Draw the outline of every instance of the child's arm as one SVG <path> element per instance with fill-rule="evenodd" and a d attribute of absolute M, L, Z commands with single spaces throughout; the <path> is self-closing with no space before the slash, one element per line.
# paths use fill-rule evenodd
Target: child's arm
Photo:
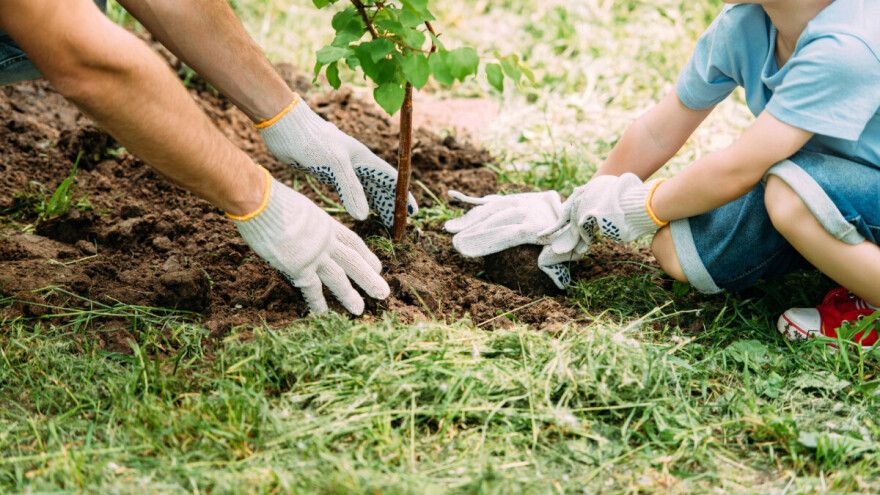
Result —
<path fill-rule="evenodd" d="M 767 170 L 777 163 L 791 156 L 804 146 L 814 134 L 782 122 L 764 110 L 739 139 L 726 148 L 709 154 L 696 161 L 674 177 L 658 187 L 652 202 L 654 213 L 663 220 L 674 220 L 698 215 L 728 203 L 747 193 L 760 182 Z"/>
<path fill-rule="evenodd" d="M 598 170 L 596 175 L 621 175 L 627 172 L 633 173 L 645 180 L 660 168 L 679 151 L 694 131 L 711 112 L 712 108 L 701 110 L 694 110 L 684 106 L 674 90 L 656 105 L 630 125 L 622 137 L 612 150 L 607 159 Z"/>

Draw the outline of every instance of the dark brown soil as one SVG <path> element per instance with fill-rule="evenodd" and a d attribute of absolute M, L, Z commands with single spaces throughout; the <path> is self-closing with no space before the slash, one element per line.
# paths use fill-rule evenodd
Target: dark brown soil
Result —
<path fill-rule="evenodd" d="M 37 290 L 52 286 L 91 300 L 172 307 L 194 311 L 218 335 L 233 326 L 261 322 L 280 326 L 306 314 L 306 307 L 298 292 L 254 254 L 216 208 L 162 179 L 139 160 L 118 148 L 111 138 L 42 81 L 0 88 L 0 214 L 16 220 L 0 227 L 0 295 L 13 297 L 16 302 L 2 309 L 9 316 L 46 314 L 54 306 L 82 305 L 82 301 L 59 291 Z M 449 236 L 437 226 L 424 231 L 411 229 L 404 243 L 395 247 L 394 254 L 380 252 L 393 293 L 386 302 L 369 301 L 366 319 L 376 318 L 384 309 L 396 312 L 402 322 L 434 317 L 449 320 L 467 316 L 485 326 L 507 325 L 513 320 L 545 327 L 579 318 L 579 314 L 535 267 L 535 250 L 476 260 L 463 258 L 452 249 Z M 443 138 L 421 129 L 414 138 L 413 176 L 440 198 L 452 187 L 476 196 L 496 191 L 495 175 L 485 165 L 492 160 L 486 152 L 451 137 Z M 397 128 L 377 107 L 342 91 L 311 96 L 308 103 L 319 113 L 391 163 L 396 163 Z M 247 117 L 205 85 L 197 83 L 190 90 L 195 100 L 229 138 L 288 185 L 301 176 L 271 157 Z M 32 192 L 51 192 L 67 176 L 78 155 L 81 163 L 75 181 L 77 198 L 86 198 L 92 210 L 72 210 L 62 217 L 37 224 L 34 234 L 21 233 L 22 227 L 35 221 Z M 588 277 L 609 273 L 602 260 L 609 259 L 599 252 L 587 266 Z M 373 220 L 353 226 L 361 236 L 386 235 Z M 302 78 L 285 66 L 289 82 L 301 93 L 308 89 Z M 422 206 L 431 206 L 431 197 L 417 186 L 413 189 Z M 316 199 L 318 195 L 306 185 L 302 192 Z M 630 258 L 644 260 L 644 254 L 623 253 Z M 505 279 L 505 270 L 516 275 Z"/>

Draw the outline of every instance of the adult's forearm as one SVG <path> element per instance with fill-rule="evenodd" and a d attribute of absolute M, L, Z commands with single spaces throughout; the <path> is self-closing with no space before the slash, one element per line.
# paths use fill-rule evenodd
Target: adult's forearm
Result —
<path fill-rule="evenodd" d="M 217 88 L 232 101 L 254 121 L 262 121 L 274 116 L 293 100 L 293 93 L 247 33 L 226 0 L 206 0 L 182 2 L 178 0 L 120 0 L 121 4 L 147 28 L 163 45 Z"/>
<path fill-rule="evenodd" d="M 67 0 L 63 6 L 49 0 L 11 0 L 0 13 L 0 28 L 8 32 L 21 45 L 44 75 L 61 92 L 110 133 L 131 152 L 172 180 L 223 209 L 235 213 L 245 213 L 259 204 L 263 188 L 263 178 L 258 167 L 219 132 L 199 109 L 166 64 L 140 40 L 107 20 L 89 0 Z"/>

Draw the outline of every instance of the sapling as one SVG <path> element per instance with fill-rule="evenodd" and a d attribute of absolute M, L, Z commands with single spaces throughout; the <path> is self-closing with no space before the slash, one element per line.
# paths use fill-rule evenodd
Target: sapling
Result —
<path fill-rule="evenodd" d="M 398 157 L 398 179 L 395 194 L 394 220 L 392 237 L 396 241 L 401 240 L 405 231 L 407 212 L 407 199 L 411 168 L 412 142 L 413 89 L 421 89 L 432 79 L 441 85 L 448 87 L 478 74 L 481 59 L 472 47 L 446 49 L 432 23 L 436 20 L 429 8 L 429 0 L 350 0 L 350 4 L 335 14 L 331 24 L 336 33 L 332 43 L 318 50 L 315 77 L 324 71 L 328 81 L 336 90 L 341 86 L 340 71 L 341 62 L 354 71 L 360 70 L 374 85 L 373 95 L 377 103 L 391 116 L 400 111 L 400 133 Z M 505 77 L 518 84 L 524 76 L 531 78 L 530 74 L 515 55 L 503 57 L 495 54 L 495 62 L 485 63 L 485 74 L 490 85 L 499 91 L 503 91 Z M 313 0 L 315 7 L 324 8 L 339 3 L 340 0 Z"/>

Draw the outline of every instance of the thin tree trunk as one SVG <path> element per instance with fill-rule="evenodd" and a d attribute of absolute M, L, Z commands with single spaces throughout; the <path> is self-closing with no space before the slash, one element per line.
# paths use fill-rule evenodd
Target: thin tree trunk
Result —
<path fill-rule="evenodd" d="M 400 135 L 399 144 L 398 177 L 396 188 L 393 233 L 393 240 L 400 241 L 403 237 L 406 227 L 408 212 L 407 202 L 411 172 L 412 138 L 413 89 L 411 84 L 407 83 L 405 89 L 405 97 L 400 116 Z"/>

